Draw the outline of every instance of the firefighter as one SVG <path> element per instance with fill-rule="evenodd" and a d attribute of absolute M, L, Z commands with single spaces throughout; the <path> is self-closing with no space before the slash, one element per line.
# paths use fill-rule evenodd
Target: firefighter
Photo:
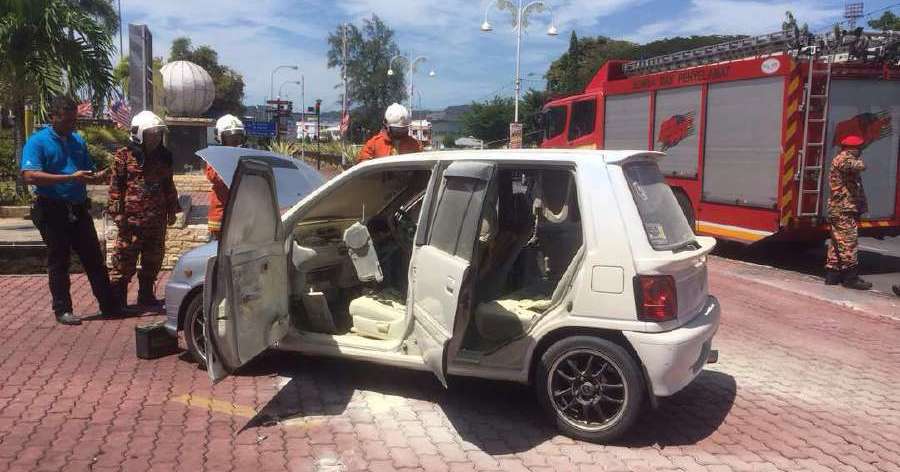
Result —
<path fill-rule="evenodd" d="M 408 109 L 400 104 L 394 103 L 385 110 L 383 129 L 377 134 L 368 140 L 358 154 L 358 162 L 381 157 L 418 152 L 422 151 L 421 144 L 409 135 L 410 117 Z"/>
<path fill-rule="evenodd" d="M 154 293 L 155 282 L 163 261 L 166 226 L 174 223 L 176 214 L 181 211 L 178 204 L 178 198 L 173 179 L 173 160 L 170 152 L 162 143 L 163 135 L 167 130 L 165 123 L 156 115 L 149 111 L 142 111 L 133 118 L 130 143 L 116 152 L 110 184 L 108 212 L 118 226 L 118 234 L 112 258 L 111 282 L 114 293 L 122 305 L 126 305 L 127 287 L 136 270 L 138 255 L 141 260 L 141 267 L 138 273 L 139 288 L 138 305 L 151 306 L 160 304 Z"/>
<path fill-rule="evenodd" d="M 831 190 L 828 209 L 828 218 L 831 228 L 831 239 L 827 252 L 825 284 L 830 285 L 841 284 L 848 288 L 859 290 L 869 290 L 872 284 L 860 278 L 858 272 L 857 246 L 858 242 L 858 225 L 860 216 L 868 211 L 865 193 L 862 184 L 861 173 L 867 168 L 861 156 L 861 147 L 865 140 L 854 134 L 841 139 L 841 151 L 833 158 L 829 179 Z"/>
<path fill-rule="evenodd" d="M 228 189 L 221 177 L 216 173 L 215 169 L 207 164 L 205 170 L 205 174 L 212 186 L 209 194 L 208 229 L 212 240 L 219 239 L 225 207 L 229 197 Z M 245 138 L 245 129 L 243 123 L 235 116 L 227 114 L 216 120 L 215 136 L 217 141 L 224 146 L 239 147 L 243 146 Z"/>

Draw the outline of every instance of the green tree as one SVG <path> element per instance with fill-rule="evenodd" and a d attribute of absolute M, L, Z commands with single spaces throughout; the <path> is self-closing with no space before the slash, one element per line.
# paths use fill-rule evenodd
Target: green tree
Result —
<path fill-rule="evenodd" d="M 245 83 L 241 74 L 228 67 L 219 63 L 217 52 L 209 46 L 201 46 L 193 49 L 191 39 L 183 36 L 174 40 L 171 47 L 169 61 L 183 60 L 192 62 L 204 68 L 211 76 L 216 89 L 216 96 L 210 109 L 206 112 L 206 116 L 216 118 L 227 113 L 241 116 L 244 112 L 245 108 L 243 104 Z"/>
<path fill-rule="evenodd" d="M 166 116 L 166 110 L 163 103 L 163 99 L 165 94 L 161 72 L 164 60 L 160 57 L 153 57 L 153 112 L 162 117 Z M 129 68 L 129 57 L 126 56 L 121 58 L 114 68 L 113 73 L 114 80 L 116 85 L 126 97 L 128 94 L 130 73 Z"/>
<path fill-rule="evenodd" d="M 382 127 L 384 110 L 392 103 L 403 101 L 406 97 L 404 82 L 404 67 L 400 66 L 393 68 L 394 74 L 389 76 L 388 72 L 390 59 L 400 52 L 392 29 L 385 24 L 377 15 L 364 19 L 361 27 L 351 24 L 347 26 L 347 53 L 346 74 L 349 88 L 348 97 L 351 104 L 351 136 L 365 138 Z M 343 34 L 343 26 L 339 25 L 329 36 L 328 68 L 342 68 Z"/>
<path fill-rule="evenodd" d="M 604 36 L 579 38 L 573 34 L 569 49 L 551 64 L 546 75 L 549 90 L 556 95 L 569 95 L 582 92 L 601 67 L 609 60 L 631 60 L 647 58 L 711 45 L 742 38 L 745 36 L 714 35 L 666 38 L 641 45 L 631 42 L 611 39 Z"/>
<path fill-rule="evenodd" d="M 869 20 L 868 25 L 873 29 L 885 31 L 900 31 L 900 16 L 896 15 L 890 11 L 885 11 L 879 19 Z"/>
<path fill-rule="evenodd" d="M 16 159 L 20 158 L 24 135 L 23 115 L 26 102 L 33 103 L 39 118 L 45 117 L 49 100 L 53 95 L 66 92 L 91 97 L 95 109 L 100 109 L 112 89 L 113 81 L 110 57 L 114 49 L 109 30 L 93 17 L 68 1 L 60 0 L 0 0 L 0 63 L 0 88 L 7 91 L 0 96 L 0 104 L 11 109 L 14 113 Z"/>
<path fill-rule="evenodd" d="M 461 116 L 464 135 L 471 136 L 484 141 L 486 147 L 501 147 L 508 144 L 509 134 L 509 125 L 514 117 L 514 97 L 507 97 L 495 96 L 494 98 L 480 102 L 473 102 L 470 110 Z M 542 127 L 541 116 L 543 105 L 550 97 L 547 92 L 530 89 L 521 97 L 520 108 L 520 119 L 523 125 L 523 146 L 528 147 L 538 146 L 542 137 Z"/>

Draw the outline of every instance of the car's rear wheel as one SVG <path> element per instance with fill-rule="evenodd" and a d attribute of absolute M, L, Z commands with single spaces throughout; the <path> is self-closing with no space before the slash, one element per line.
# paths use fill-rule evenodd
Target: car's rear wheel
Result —
<path fill-rule="evenodd" d="M 193 358 L 202 368 L 206 368 L 206 355 L 205 330 L 204 326 L 205 320 L 202 307 L 203 296 L 202 290 L 192 296 L 185 310 L 184 327 L 184 332 L 185 340 L 188 350 Z"/>
<path fill-rule="evenodd" d="M 622 347 L 608 340 L 590 336 L 574 336 L 558 341 L 549 348 L 540 359 L 535 378 L 535 386 L 539 400 L 547 413 L 563 433 L 574 438 L 598 442 L 607 442 L 618 438 L 630 428 L 637 419 L 645 399 L 645 386 L 640 367 L 631 354 Z"/>

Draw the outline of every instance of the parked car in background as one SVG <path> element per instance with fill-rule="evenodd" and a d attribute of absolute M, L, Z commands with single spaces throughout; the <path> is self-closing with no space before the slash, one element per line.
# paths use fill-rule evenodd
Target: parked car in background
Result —
<path fill-rule="evenodd" d="M 368 161 L 337 176 L 282 214 L 277 203 L 280 185 L 269 166 L 254 159 L 242 159 L 235 174 L 230 207 L 216 256 L 209 259 L 204 294 L 208 373 L 213 381 L 221 380 L 269 348 L 351 359 L 432 372 L 445 386 L 449 374 L 531 383 L 549 418 L 568 436 L 606 442 L 629 430 L 647 401 L 676 393 L 690 383 L 717 354 L 710 348 L 721 317 L 718 301 L 708 293 L 706 257 L 716 244 L 712 238 L 695 236 L 658 166 L 664 154 L 644 151 L 512 150 L 414 154 Z"/>
<path fill-rule="evenodd" d="M 204 335 L 203 330 L 202 294 L 206 271 L 207 260 L 216 254 L 218 241 L 211 241 L 182 255 L 174 267 L 165 289 L 167 319 L 165 325 L 169 333 L 176 337 L 178 332 L 183 330 L 187 348 L 195 360 L 202 365 L 206 364 Z M 277 204 L 280 210 L 288 208 L 307 195 L 324 182 L 323 177 L 313 168 L 298 160 L 266 151 L 250 149 L 219 146 L 212 146 L 199 151 L 197 155 L 214 168 L 229 188 L 239 159 L 252 159 L 258 162 L 265 162 L 273 171 L 274 180 L 278 183 Z"/>

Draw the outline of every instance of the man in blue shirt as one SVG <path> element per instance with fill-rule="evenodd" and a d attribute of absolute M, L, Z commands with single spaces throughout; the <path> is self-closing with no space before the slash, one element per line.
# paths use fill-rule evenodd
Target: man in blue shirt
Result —
<path fill-rule="evenodd" d="M 73 314 L 69 273 L 71 250 L 75 251 L 83 265 L 95 297 L 99 302 L 101 316 L 118 314 L 119 310 L 111 292 L 109 278 L 93 222 L 89 213 L 90 201 L 87 197 L 86 183 L 101 183 L 108 179 L 107 171 L 97 172 L 83 139 L 74 132 L 77 115 L 77 103 L 67 96 L 54 97 L 50 105 L 50 126 L 32 135 L 25 144 L 19 168 L 26 184 L 35 186 L 35 200 L 32 210 L 32 219 L 47 247 L 47 263 L 53 311 L 59 324 L 79 325 L 82 321 Z"/>

